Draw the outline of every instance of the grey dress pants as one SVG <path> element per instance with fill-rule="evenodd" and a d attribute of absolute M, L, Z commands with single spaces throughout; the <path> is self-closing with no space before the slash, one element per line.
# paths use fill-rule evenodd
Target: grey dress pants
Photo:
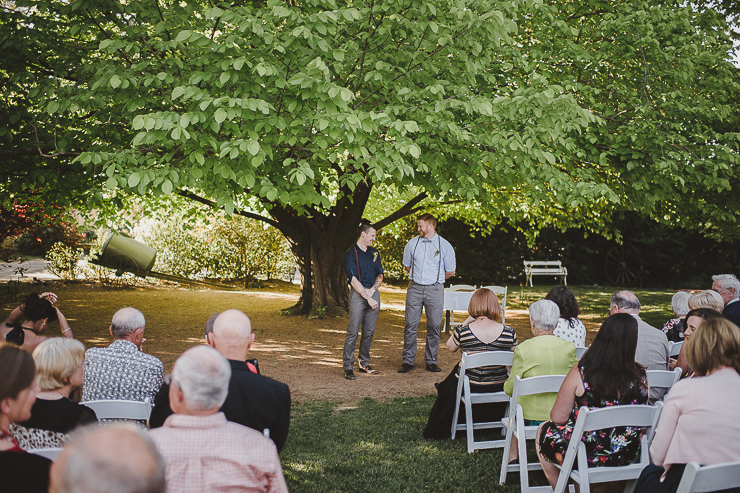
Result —
<path fill-rule="evenodd" d="M 421 319 L 422 307 L 425 311 L 427 320 L 426 335 L 426 346 L 424 360 L 427 365 L 437 363 L 439 342 L 441 333 L 441 325 L 443 317 L 444 293 L 444 283 L 437 283 L 430 285 L 423 285 L 410 281 L 408 286 L 406 299 L 403 359 L 403 363 L 414 365 L 417 349 L 417 330 Z"/>
<path fill-rule="evenodd" d="M 369 366 L 370 349 L 380 307 L 380 293 L 376 290 L 372 297 L 378 302 L 378 309 L 371 309 L 368 302 L 358 293 L 353 288 L 349 303 L 349 322 L 344 346 L 343 359 L 343 369 L 348 370 L 353 369 L 354 358 L 354 354 L 360 326 L 362 327 L 362 331 L 359 354 L 359 364 L 363 366 Z"/>

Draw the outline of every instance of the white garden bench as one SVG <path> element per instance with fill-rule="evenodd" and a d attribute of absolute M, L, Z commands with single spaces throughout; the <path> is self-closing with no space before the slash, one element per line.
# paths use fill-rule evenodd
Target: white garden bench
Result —
<path fill-rule="evenodd" d="M 531 288 L 533 286 L 532 281 L 532 277 L 538 275 L 562 276 L 563 284 L 567 285 L 567 268 L 562 265 L 561 261 L 524 261 L 525 273 L 527 277 L 525 284 L 528 282 Z"/>

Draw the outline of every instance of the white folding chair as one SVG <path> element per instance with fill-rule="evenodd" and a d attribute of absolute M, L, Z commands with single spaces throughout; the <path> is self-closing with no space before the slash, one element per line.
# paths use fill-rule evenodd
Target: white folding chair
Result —
<path fill-rule="evenodd" d="M 581 407 L 573 431 L 563 462 L 554 493 L 564 493 L 569 479 L 573 479 L 580 487 L 581 493 L 590 493 L 590 484 L 595 483 L 627 480 L 625 493 L 632 491 L 641 472 L 649 463 L 649 447 L 662 407 L 662 402 L 657 402 L 654 406 L 642 405 L 623 405 L 591 410 L 587 407 Z M 613 428 L 622 426 L 639 427 L 646 428 L 641 441 L 640 461 L 634 464 L 618 467 L 588 467 L 586 446 L 582 441 L 583 434 L 592 431 Z M 578 470 L 573 470 L 573 464 L 578 460 Z"/>
<path fill-rule="evenodd" d="M 451 309 L 450 314 L 450 327 L 455 327 L 462 324 L 462 322 L 454 322 L 454 311 L 458 311 L 467 313 L 468 309 L 473 293 L 472 291 L 454 291 L 455 297 L 455 301 L 454 308 Z"/>
<path fill-rule="evenodd" d="M 669 341 L 669 357 L 678 357 L 680 353 L 681 348 L 683 344 L 683 342 L 673 342 Z"/>
<path fill-rule="evenodd" d="M 678 487 L 677 493 L 699 493 L 712 492 L 724 490 L 731 488 L 740 488 L 740 462 L 736 462 L 706 466 L 702 467 L 697 462 L 690 462 L 686 466 Z"/>
<path fill-rule="evenodd" d="M 493 291 L 497 296 L 501 296 L 500 303 L 502 310 L 502 318 L 501 323 L 505 324 L 506 301 L 508 288 L 505 286 L 496 286 L 492 285 L 490 286 L 486 286 L 482 287 Z"/>
<path fill-rule="evenodd" d="M 42 448 L 38 449 L 30 449 L 26 452 L 44 457 L 52 461 L 55 461 L 57 457 L 63 450 L 62 448 Z"/>
<path fill-rule="evenodd" d="M 454 439 L 458 430 L 466 430 L 467 444 L 467 449 L 470 454 L 477 449 L 502 447 L 506 444 L 504 439 L 474 442 L 474 430 L 504 428 L 504 423 L 500 421 L 473 423 L 472 406 L 478 404 L 500 402 L 509 402 L 509 397 L 505 392 L 479 393 L 472 393 L 470 387 L 470 381 L 466 373 L 467 369 L 489 366 L 511 366 L 513 362 L 513 351 L 488 351 L 476 353 L 463 353 L 460 365 L 460 374 L 456 394 L 456 404 L 451 429 L 451 438 Z M 460 404 L 464 404 L 466 421 L 458 424 L 458 420 Z"/>
<path fill-rule="evenodd" d="M 83 402 L 80 403 L 90 408 L 95 412 L 98 419 L 122 419 L 142 421 L 146 422 L 149 418 L 152 409 L 149 397 L 144 401 L 118 400 L 98 400 Z"/>
<path fill-rule="evenodd" d="M 538 491 L 551 491 L 550 486 L 530 487 L 528 471 L 542 469 L 540 462 L 529 464 L 527 462 L 526 439 L 535 439 L 538 426 L 525 426 L 522 406 L 518 402 L 519 397 L 547 393 L 557 393 L 566 375 L 547 375 L 526 378 L 522 379 L 516 375 L 509 407 L 509 416 L 503 420 L 506 431 L 506 437 L 500 477 L 500 484 L 505 484 L 507 473 L 519 470 L 521 489 L 522 493 L 530 493 Z M 516 437 L 518 441 L 519 464 L 509 464 L 512 441 L 512 437 Z"/>
<path fill-rule="evenodd" d="M 646 372 L 650 388 L 660 388 L 665 389 L 665 393 L 666 395 L 671 388 L 680 378 L 682 371 L 681 367 L 678 367 L 672 371 L 662 370 L 647 370 Z"/>
<path fill-rule="evenodd" d="M 576 346 L 576 354 L 578 361 L 583 356 L 588 349 L 588 347 L 580 347 Z"/>

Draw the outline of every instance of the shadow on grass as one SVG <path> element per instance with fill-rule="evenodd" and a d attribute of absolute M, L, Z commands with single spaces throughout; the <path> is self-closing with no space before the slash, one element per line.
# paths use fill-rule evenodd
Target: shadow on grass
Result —
<path fill-rule="evenodd" d="M 436 396 L 432 395 L 426 397 L 400 398 L 387 402 L 365 399 L 352 408 L 337 408 L 332 403 L 316 402 L 294 406 L 289 439 L 280 457 L 289 489 L 292 493 L 315 492 L 454 492 L 472 491 L 519 492 L 518 474 L 509 474 L 506 485 L 499 485 L 502 449 L 481 450 L 468 455 L 464 433 L 455 440 L 426 440 L 421 435 Z M 531 475 L 534 484 L 547 484 L 541 472 Z"/>

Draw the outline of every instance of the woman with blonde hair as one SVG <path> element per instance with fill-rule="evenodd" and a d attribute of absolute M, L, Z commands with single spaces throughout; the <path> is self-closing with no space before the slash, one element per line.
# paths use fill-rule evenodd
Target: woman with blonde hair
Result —
<path fill-rule="evenodd" d="M 637 493 L 671 493 L 677 491 L 686 463 L 691 462 L 709 465 L 740 461 L 740 413 L 740 328 L 722 316 L 701 322 L 694 333 L 684 345 L 689 363 L 696 376 L 676 383 L 667 395 L 650 450 L 651 464 L 644 469 L 637 485 Z"/>
<path fill-rule="evenodd" d="M 69 433 L 78 426 L 98 421 L 94 411 L 69 399 L 69 395 L 83 384 L 84 358 L 84 345 L 75 339 L 51 338 L 41 343 L 33 352 L 36 368 L 37 383 L 40 389 L 31 411 L 31 417 L 12 426 L 11 431 L 21 447 L 27 450 L 42 448 L 58 448 L 62 446 Z"/>
<path fill-rule="evenodd" d="M 516 334 L 511 326 L 501 324 L 502 311 L 496 295 L 488 288 L 480 288 L 472 295 L 468 309 L 469 316 L 460 326 L 456 327 L 452 335 L 447 342 L 448 349 L 453 352 L 459 349 L 468 353 L 491 351 L 513 351 L 517 343 Z M 433 407 L 426 428 L 423 433 L 424 438 L 449 438 L 455 408 L 458 404 L 455 399 L 459 376 L 459 362 L 445 380 L 435 385 L 438 391 L 438 398 Z M 508 376 L 507 366 L 491 366 L 471 369 L 466 372 L 470 380 L 471 392 L 477 393 L 502 391 Z M 502 419 L 506 410 L 507 403 L 477 404 L 473 409 L 474 421 L 494 421 Z"/>
<path fill-rule="evenodd" d="M 724 309 L 724 303 L 720 294 L 711 290 L 705 290 L 688 298 L 688 306 L 690 310 L 693 310 L 701 308 L 708 308 L 716 311 L 722 313 Z"/>

